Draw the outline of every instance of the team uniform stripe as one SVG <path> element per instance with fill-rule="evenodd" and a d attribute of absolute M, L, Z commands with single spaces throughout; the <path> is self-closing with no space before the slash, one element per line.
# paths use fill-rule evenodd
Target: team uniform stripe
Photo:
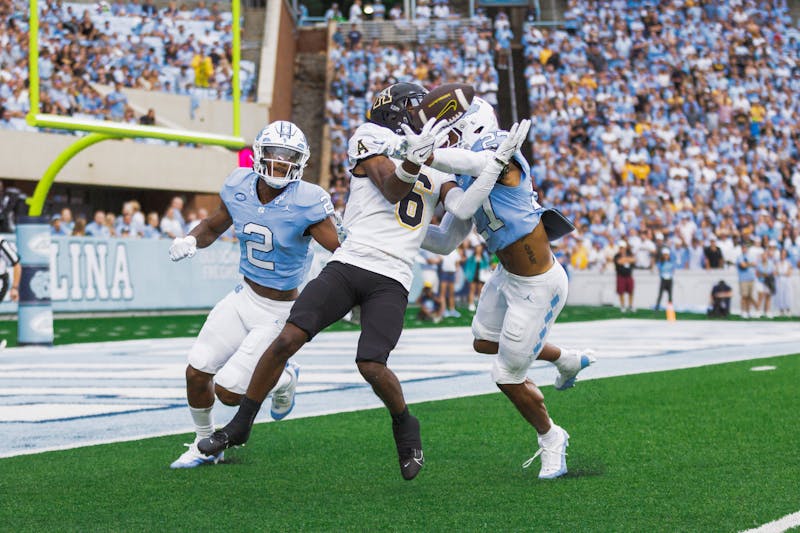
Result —
<path fill-rule="evenodd" d="M 463 110 L 464 109 L 465 110 L 469 108 L 470 104 L 467 100 L 466 96 L 464 94 L 462 89 L 456 89 L 454 92 Z"/>

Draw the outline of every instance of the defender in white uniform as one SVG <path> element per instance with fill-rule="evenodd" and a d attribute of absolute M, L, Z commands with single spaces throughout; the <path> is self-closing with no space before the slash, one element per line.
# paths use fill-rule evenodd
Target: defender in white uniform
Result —
<path fill-rule="evenodd" d="M 212 411 L 215 393 L 223 404 L 237 405 L 246 389 L 259 357 L 283 327 L 304 276 L 312 238 L 331 251 L 339 245 L 332 217 L 334 211 L 328 194 L 318 186 L 301 180 L 303 168 L 310 155 L 306 138 L 300 129 L 290 122 L 278 121 L 261 130 L 255 141 L 253 169 L 237 168 L 227 178 L 220 193 L 221 204 L 217 211 L 200 223 L 187 237 L 175 239 L 170 249 L 170 257 L 174 261 L 193 256 L 198 248 L 209 246 L 233 224 L 241 249 L 240 270 L 244 280 L 213 308 L 189 353 L 186 375 L 189 409 L 195 426 L 196 438 L 187 451 L 171 464 L 171 468 L 189 468 L 218 462 L 222 454 L 206 455 L 199 452 L 195 443 L 213 432 Z M 291 362 L 282 373 L 273 391 L 271 415 L 276 420 L 284 418 L 292 409 L 299 368 Z"/>
<path fill-rule="evenodd" d="M 409 481 L 419 473 L 424 461 L 418 420 L 408 412 L 399 380 L 385 364 L 401 333 L 411 279 L 412 263 L 424 238 L 437 201 L 469 201 L 472 195 L 458 189 L 453 177 L 423 166 L 435 147 L 444 143 L 449 127 L 429 121 L 418 133 L 411 129 L 413 108 L 425 94 L 424 88 L 402 82 L 389 87 L 377 95 L 368 116 L 370 122 L 359 127 L 350 141 L 348 151 L 351 173 L 351 190 L 344 217 L 347 238 L 317 278 L 309 282 L 293 307 L 284 329 L 261 358 L 238 412 L 229 424 L 198 444 L 201 451 L 212 454 L 247 440 L 253 420 L 268 392 L 275 384 L 285 363 L 306 342 L 323 329 L 343 316 L 355 305 L 361 305 L 361 333 L 356 354 L 356 362 L 360 372 L 389 410 L 402 476 Z"/>

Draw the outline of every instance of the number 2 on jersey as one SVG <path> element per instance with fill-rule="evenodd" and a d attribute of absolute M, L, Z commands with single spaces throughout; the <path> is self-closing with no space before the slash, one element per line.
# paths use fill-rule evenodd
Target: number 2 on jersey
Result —
<path fill-rule="evenodd" d="M 242 232 L 247 235 L 259 235 L 263 236 L 263 244 L 254 240 L 250 240 L 245 243 L 247 252 L 247 258 L 250 263 L 257 267 L 267 270 L 274 270 L 274 262 L 261 260 L 254 257 L 254 252 L 257 251 L 263 253 L 267 253 L 273 250 L 273 235 L 269 228 L 251 222 L 245 225 Z"/>

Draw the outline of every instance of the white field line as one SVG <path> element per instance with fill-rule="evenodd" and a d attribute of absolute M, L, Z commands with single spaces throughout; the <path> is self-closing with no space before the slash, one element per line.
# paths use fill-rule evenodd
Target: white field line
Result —
<path fill-rule="evenodd" d="M 779 519 L 768 523 L 756 528 L 744 531 L 741 533 L 781 533 L 790 529 L 800 526 L 800 511 L 788 515 Z"/>

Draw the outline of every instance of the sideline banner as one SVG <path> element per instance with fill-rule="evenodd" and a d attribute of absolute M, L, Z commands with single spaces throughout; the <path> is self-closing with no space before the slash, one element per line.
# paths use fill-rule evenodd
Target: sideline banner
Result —
<path fill-rule="evenodd" d="M 49 259 L 49 293 L 53 311 L 61 312 L 146 311 L 154 310 L 209 309 L 242 279 L 238 271 L 239 258 L 239 245 L 233 242 L 218 241 L 206 249 L 201 250 L 192 258 L 175 263 L 168 259 L 169 240 L 75 237 L 54 237 L 50 238 Z M 7 300 L 0 304 L 0 313 L 17 313 L 17 305 Z M 14 243 L 15 237 L 11 234 L 6 238 Z"/>
<path fill-rule="evenodd" d="M 30 217 L 24 216 L 19 218 L 17 229 L 19 240 L 18 249 L 21 267 L 21 279 L 19 285 L 18 326 L 18 344 L 23 345 L 52 345 L 54 338 L 53 317 L 50 294 L 49 252 L 51 248 L 51 239 L 49 223 L 45 217 Z"/>

